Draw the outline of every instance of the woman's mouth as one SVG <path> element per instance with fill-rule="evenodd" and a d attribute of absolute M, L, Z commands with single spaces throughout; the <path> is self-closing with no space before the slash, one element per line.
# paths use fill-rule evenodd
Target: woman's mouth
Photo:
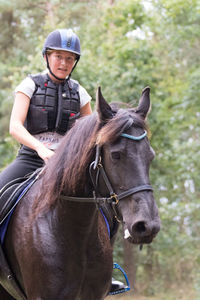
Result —
<path fill-rule="evenodd" d="M 63 69 L 59 68 L 58 71 L 65 72 L 67 72 L 67 69 Z"/>

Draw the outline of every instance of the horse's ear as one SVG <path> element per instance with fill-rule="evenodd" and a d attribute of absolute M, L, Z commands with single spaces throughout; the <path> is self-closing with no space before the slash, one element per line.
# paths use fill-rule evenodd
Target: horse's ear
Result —
<path fill-rule="evenodd" d="M 136 112 L 142 116 L 142 118 L 144 118 L 145 119 L 150 108 L 150 87 L 145 87 L 143 91 L 142 92 L 141 99 L 140 97 L 138 108 L 137 106 Z"/>
<path fill-rule="evenodd" d="M 101 92 L 101 87 L 98 87 L 96 97 L 96 109 L 98 113 L 100 121 L 105 121 L 112 118 L 113 116 L 113 112 L 110 106 L 106 101 L 103 96 Z"/>

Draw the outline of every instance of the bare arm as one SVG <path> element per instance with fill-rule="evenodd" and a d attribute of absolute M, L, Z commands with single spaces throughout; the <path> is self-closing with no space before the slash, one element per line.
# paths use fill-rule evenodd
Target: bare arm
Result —
<path fill-rule="evenodd" d="M 83 106 L 80 110 L 81 117 L 82 116 L 84 116 L 92 114 L 92 111 L 91 106 L 89 101 L 88 103 Z"/>
<path fill-rule="evenodd" d="M 20 143 L 36 151 L 41 158 L 46 161 L 49 158 L 55 153 L 46 147 L 43 144 L 30 134 L 24 126 L 30 103 L 30 98 L 24 94 L 20 92 L 17 92 L 16 94 L 14 103 L 11 115 L 10 124 L 10 134 Z"/>

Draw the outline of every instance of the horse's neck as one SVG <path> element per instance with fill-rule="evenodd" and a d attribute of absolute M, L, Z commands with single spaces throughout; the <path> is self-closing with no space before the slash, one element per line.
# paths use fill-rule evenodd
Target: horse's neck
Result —
<path fill-rule="evenodd" d="M 83 237 L 85 235 L 89 235 L 91 232 L 92 228 L 96 227 L 98 227 L 94 225 L 97 223 L 97 216 L 98 212 L 97 212 L 95 204 L 91 203 L 92 204 L 76 202 L 72 202 L 64 200 L 62 200 L 59 204 L 55 210 L 55 216 L 59 221 L 59 226 L 63 228 L 65 232 L 69 231 L 74 234 L 79 235 Z"/>

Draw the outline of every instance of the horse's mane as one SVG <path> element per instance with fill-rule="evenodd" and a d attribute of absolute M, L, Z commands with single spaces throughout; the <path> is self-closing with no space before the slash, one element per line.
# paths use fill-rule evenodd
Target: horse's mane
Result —
<path fill-rule="evenodd" d="M 38 188 L 38 193 L 35 200 L 34 205 L 37 212 L 48 207 L 54 206 L 58 200 L 61 193 L 71 196 L 82 196 L 86 195 L 85 188 L 88 182 L 88 165 L 94 160 L 95 152 L 95 145 L 102 145 L 108 142 L 114 142 L 120 135 L 123 132 L 133 124 L 138 127 L 146 128 L 145 122 L 132 110 L 119 109 L 116 113 L 114 117 L 106 122 L 104 126 L 98 118 L 97 112 L 85 117 L 80 118 L 63 138 L 61 143 L 52 158 L 47 163 L 42 173 Z"/>

